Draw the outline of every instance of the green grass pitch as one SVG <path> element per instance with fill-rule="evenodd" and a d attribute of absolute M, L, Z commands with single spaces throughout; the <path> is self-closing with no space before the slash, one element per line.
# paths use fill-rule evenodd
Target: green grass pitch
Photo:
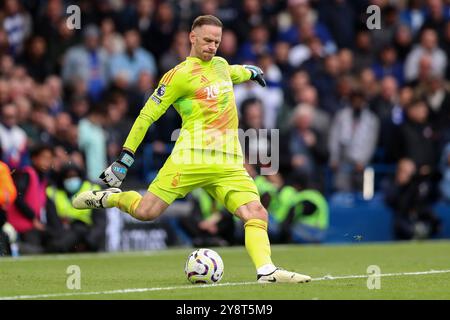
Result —
<path fill-rule="evenodd" d="M 30 256 L 17 259 L 0 257 L 0 299 L 182 299 L 275 299 L 450 299 L 450 241 L 435 241 L 433 242 L 414 242 L 341 245 L 285 245 L 272 247 L 272 256 L 275 263 L 286 269 L 311 275 L 314 280 L 309 284 L 256 284 L 253 266 L 243 247 L 221 248 L 213 248 L 222 256 L 225 267 L 224 276 L 219 285 L 191 285 L 186 279 L 183 271 L 185 260 L 193 248 L 185 248 L 145 252 Z M 71 265 L 78 265 L 81 271 L 81 290 L 69 290 L 66 285 L 68 277 L 67 268 Z M 380 289 L 368 289 L 368 273 L 367 268 L 371 265 L 376 265 L 381 269 Z"/>

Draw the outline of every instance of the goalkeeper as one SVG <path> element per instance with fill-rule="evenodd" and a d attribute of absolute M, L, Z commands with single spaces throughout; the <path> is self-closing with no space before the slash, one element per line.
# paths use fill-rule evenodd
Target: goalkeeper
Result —
<path fill-rule="evenodd" d="M 119 158 L 101 174 L 100 178 L 111 188 L 101 191 L 87 191 L 80 194 L 73 200 L 73 205 L 76 209 L 117 207 L 139 220 L 148 221 L 157 219 L 176 198 L 181 198 L 194 189 L 202 187 L 212 196 L 243 221 L 245 230 L 245 247 L 257 270 L 257 281 L 262 283 L 275 282 L 301 283 L 310 281 L 311 277 L 277 268 L 272 262 L 270 245 L 267 232 L 268 222 L 268 213 L 261 204 L 258 192 L 253 180 L 244 169 L 242 151 L 238 137 L 238 117 L 232 85 L 253 79 L 262 86 L 266 85 L 262 71 L 258 67 L 246 65 L 228 65 L 226 60 L 215 55 L 221 41 L 222 31 L 222 22 L 214 16 L 198 16 L 193 23 L 189 37 L 192 46 L 190 56 L 163 76 L 157 88 L 145 104 L 134 124 L 125 142 Z M 123 192 L 118 188 L 125 178 L 127 171 L 134 162 L 134 154 L 142 141 L 150 125 L 158 119 L 172 104 L 182 118 L 182 129 L 171 155 L 163 166 L 143 197 L 138 192 L 132 191 Z"/>

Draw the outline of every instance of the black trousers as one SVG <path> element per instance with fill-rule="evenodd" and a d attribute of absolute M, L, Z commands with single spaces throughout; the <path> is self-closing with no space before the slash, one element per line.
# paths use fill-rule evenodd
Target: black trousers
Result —
<path fill-rule="evenodd" d="M 105 232 L 104 228 L 96 226 L 90 226 L 80 221 L 75 221 L 70 224 L 70 228 L 71 232 L 75 235 L 76 239 L 76 243 L 74 243 L 74 247 L 75 251 L 99 251 L 104 249 L 105 239 Z"/>
<path fill-rule="evenodd" d="M 439 233 L 441 229 L 442 225 L 441 220 L 429 209 L 422 209 L 417 216 L 413 217 L 403 214 L 396 213 L 394 216 L 394 234 L 397 240 L 410 240 L 417 237 L 424 238 L 429 238 Z M 426 232 L 418 235 L 416 227 L 419 222 L 426 228 Z"/>
<path fill-rule="evenodd" d="M 221 213 L 221 218 L 217 225 L 218 230 L 217 234 L 210 234 L 209 232 L 199 229 L 198 224 L 202 221 L 196 216 L 189 216 L 180 218 L 179 222 L 184 231 L 192 238 L 195 246 L 217 246 L 226 244 L 222 241 L 225 240 L 227 245 L 232 245 L 235 243 L 234 230 L 234 223 L 233 216 L 227 212 L 225 213 Z"/>
<path fill-rule="evenodd" d="M 21 254 L 29 254 L 52 253 L 63 253 L 72 251 L 74 245 L 77 241 L 77 237 L 75 233 L 70 230 L 56 230 L 48 229 L 44 231 L 43 232 L 35 229 L 19 234 L 19 250 Z"/>
<path fill-rule="evenodd" d="M 0 257 L 2 256 L 6 256 L 11 255 L 11 253 L 9 239 L 6 233 L 3 232 L 0 225 Z"/>

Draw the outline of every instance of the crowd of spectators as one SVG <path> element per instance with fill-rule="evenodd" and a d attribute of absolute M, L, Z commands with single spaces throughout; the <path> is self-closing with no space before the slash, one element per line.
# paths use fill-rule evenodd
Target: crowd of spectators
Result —
<path fill-rule="evenodd" d="M 378 164 L 395 166 L 400 161 L 413 164 L 411 173 L 446 200 L 450 202 L 450 85 L 450 4 L 443 0 L 411 0 L 407 1 L 369 0 L 354 1 L 344 0 L 181 0 L 82 0 L 78 1 L 50 0 L 4 0 L 0 9 L 0 135 L 3 162 L 13 171 L 31 164 L 30 149 L 44 143 L 52 146 L 53 159 L 48 177 L 50 184 L 57 184 L 64 166 L 73 165 L 92 183 L 109 163 L 116 158 L 136 116 L 164 73 L 186 58 L 190 49 L 188 34 L 193 18 L 201 14 L 213 14 L 224 22 L 223 38 L 218 53 L 232 64 L 254 64 L 263 68 L 268 86 L 263 88 L 249 82 L 235 86 L 236 101 L 244 128 L 280 128 L 280 174 L 286 178 L 293 171 L 306 177 L 308 186 L 321 190 L 346 191 L 361 191 L 365 168 Z M 170 149 L 172 131 L 180 127 L 181 121 L 174 110 L 169 110 L 151 129 L 139 151 L 137 163 L 129 177 L 148 184 L 144 152 L 161 163 Z M 370 5 L 380 6 L 380 29 L 368 29 L 366 8 Z M 66 8 L 74 3 L 81 8 L 81 29 L 71 29 Z M 388 203 L 394 203 L 396 198 L 390 197 Z M 327 172 L 334 178 L 329 181 Z"/>

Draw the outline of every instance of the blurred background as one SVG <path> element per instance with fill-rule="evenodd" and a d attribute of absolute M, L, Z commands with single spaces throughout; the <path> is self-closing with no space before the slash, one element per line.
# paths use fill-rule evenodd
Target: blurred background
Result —
<path fill-rule="evenodd" d="M 256 182 L 264 204 L 270 213 L 270 235 L 272 243 L 311 243 L 407 240 L 450 238 L 450 62 L 450 1 L 434 0 L 389 1 L 309 0 L 179 0 L 90 0 L 80 1 L 46 0 L 3 0 L 0 6 L 0 228 L 0 255 L 13 255 L 33 253 L 164 249 L 169 246 L 221 246 L 243 244 L 243 228 L 238 221 L 201 189 L 174 203 L 163 217 L 152 223 L 141 223 L 115 209 L 77 211 L 71 207 L 70 200 L 77 192 L 100 187 L 98 176 L 118 155 L 134 120 L 164 73 L 185 59 L 190 50 L 188 35 L 193 19 L 201 14 L 214 14 L 224 23 L 222 42 L 217 53 L 231 64 L 254 64 L 263 68 L 268 87 L 262 88 L 251 82 L 234 86 L 242 129 L 280 129 L 280 144 L 272 154 L 279 153 L 280 171 L 269 176 L 260 176 L 262 164 L 248 164 L 247 169 Z M 171 108 L 149 130 L 122 189 L 145 191 L 172 149 L 171 133 L 182 126 L 179 115 Z M 246 140 L 245 155 L 250 157 L 271 152 L 271 134 Z M 79 29 L 71 29 L 72 13 L 65 10 L 71 5 L 77 5 L 81 11 Z M 380 8 L 378 16 L 366 12 L 370 4 Z"/>

